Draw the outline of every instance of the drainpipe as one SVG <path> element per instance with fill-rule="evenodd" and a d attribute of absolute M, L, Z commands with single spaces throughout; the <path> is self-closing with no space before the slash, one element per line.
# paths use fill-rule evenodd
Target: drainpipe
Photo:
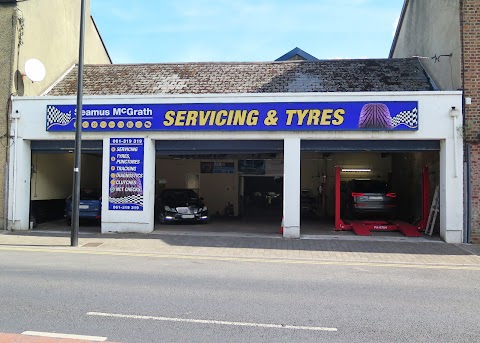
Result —
<path fill-rule="evenodd" d="M 11 217 L 12 225 L 12 229 L 13 231 L 16 227 L 16 196 L 17 168 L 18 145 L 18 121 L 20 117 L 17 109 L 14 113 L 12 111 L 12 119 L 15 119 L 15 124 L 14 141 L 13 146 L 14 144 L 14 154 L 13 169 L 12 200 L 12 219 Z"/>
<path fill-rule="evenodd" d="M 465 197 L 466 211 L 465 218 L 464 243 L 470 243 L 471 223 L 472 204 L 470 200 L 471 198 L 471 175 L 469 165 L 470 167 L 470 161 L 471 145 L 466 143 L 466 151 L 465 174 L 465 188 L 464 186 L 465 192 Z"/>
<path fill-rule="evenodd" d="M 9 176 L 9 164 L 8 161 L 5 165 L 5 176 L 4 195 L 4 218 L 3 229 L 6 230 L 7 230 L 8 220 L 8 214 L 7 216 L 8 210 L 8 196 Z"/>

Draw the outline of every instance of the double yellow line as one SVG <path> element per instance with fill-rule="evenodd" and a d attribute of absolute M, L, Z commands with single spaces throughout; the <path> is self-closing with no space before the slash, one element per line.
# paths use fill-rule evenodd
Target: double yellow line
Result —
<path fill-rule="evenodd" d="M 123 252 L 115 251 L 105 251 L 83 250 L 80 248 L 73 248 L 69 249 L 61 248 L 23 247 L 15 246 L 0 246 L 0 251 L 35 252 L 76 254 L 91 255 L 141 257 L 165 259 L 213 261 L 236 262 L 259 263 L 285 264 L 337 266 L 371 267 L 392 268 L 401 268 L 449 270 L 457 270 L 480 271 L 480 264 L 441 264 L 399 263 L 374 262 L 336 261 L 278 258 L 258 258 L 236 257 L 201 255 L 166 254 L 152 253 Z"/>

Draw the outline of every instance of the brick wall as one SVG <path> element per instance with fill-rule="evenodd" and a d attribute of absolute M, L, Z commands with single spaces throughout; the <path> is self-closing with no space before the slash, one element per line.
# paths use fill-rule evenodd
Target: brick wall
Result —
<path fill-rule="evenodd" d="M 480 243 L 480 144 L 471 144 L 471 150 L 470 154 L 471 166 L 470 170 L 471 178 L 471 206 L 472 210 L 471 217 L 472 222 L 471 225 L 471 241 L 476 243 Z"/>
<path fill-rule="evenodd" d="M 461 25 L 461 33 L 463 48 L 463 69 L 462 73 L 464 94 L 465 98 L 471 98 L 471 105 L 465 105 L 465 136 L 466 142 L 471 144 L 471 188 L 472 214 L 471 233 L 472 241 L 476 243 L 480 243 L 480 24 L 480 1 L 476 0 L 463 0 L 461 3 Z"/>

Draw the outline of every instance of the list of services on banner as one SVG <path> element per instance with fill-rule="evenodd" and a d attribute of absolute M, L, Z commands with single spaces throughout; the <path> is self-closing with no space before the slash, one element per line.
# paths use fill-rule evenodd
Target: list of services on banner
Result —
<path fill-rule="evenodd" d="M 109 210 L 139 211 L 143 211 L 143 198 L 144 142 L 144 138 L 110 138 L 110 164 L 109 187 Z"/>

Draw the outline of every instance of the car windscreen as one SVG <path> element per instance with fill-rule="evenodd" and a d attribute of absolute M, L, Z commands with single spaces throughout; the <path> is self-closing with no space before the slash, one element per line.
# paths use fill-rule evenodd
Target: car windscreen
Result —
<path fill-rule="evenodd" d="M 168 200 L 183 201 L 195 199 L 195 200 L 199 198 L 198 197 L 196 193 L 192 190 L 174 190 L 170 191 L 169 191 L 165 194 L 164 198 Z"/>
<path fill-rule="evenodd" d="M 99 200 L 101 196 L 101 195 L 100 191 L 94 190 L 82 190 L 80 194 L 80 199 L 83 200 Z"/>
<path fill-rule="evenodd" d="M 377 180 L 355 180 L 353 190 L 354 192 L 365 193 L 387 193 L 388 191 L 388 186 L 386 182 Z"/>

